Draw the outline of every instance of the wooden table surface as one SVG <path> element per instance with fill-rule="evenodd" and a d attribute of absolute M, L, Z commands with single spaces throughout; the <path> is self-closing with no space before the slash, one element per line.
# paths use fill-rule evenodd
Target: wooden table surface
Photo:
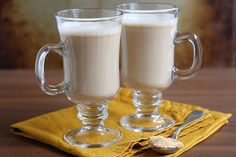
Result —
<path fill-rule="evenodd" d="M 15 156 L 20 157 L 53 157 L 72 156 L 48 145 L 11 134 L 9 127 L 9 125 L 36 116 L 68 106 L 71 104 L 67 99 L 65 95 L 55 96 L 51 96 L 47 95 L 40 90 L 35 80 L 34 71 L 21 71 L 0 71 L 0 157 L 11 157 Z M 226 125 L 208 139 L 196 146 L 182 155 L 182 157 L 213 157 L 236 157 L 236 73 L 236 68 L 226 69 L 202 69 L 197 76 L 190 80 L 184 81 L 175 81 L 171 87 L 164 92 L 164 97 L 167 99 L 188 103 L 196 104 L 213 110 L 232 113 L 233 115 L 230 119 L 230 123 Z M 48 71 L 47 76 L 48 80 L 53 80 L 53 82 L 62 79 L 61 71 Z"/>

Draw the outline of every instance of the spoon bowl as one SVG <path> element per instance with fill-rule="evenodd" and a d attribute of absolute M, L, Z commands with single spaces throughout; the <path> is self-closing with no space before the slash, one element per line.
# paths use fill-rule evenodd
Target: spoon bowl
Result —
<path fill-rule="evenodd" d="M 178 127 L 174 133 L 172 134 L 171 138 L 167 138 L 160 136 L 152 136 L 150 139 L 149 144 L 152 149 L 160 153 L 161 154 L 172 154 L 176 152 L 184 146 L 182 143 L 183 142 L 178 141 L 177 138 L 181 130 L 191 124 L 203 118 L 205 114 L 203 111 L 199 110 L 193 110 L 188 116 L 182 125 Z"/>

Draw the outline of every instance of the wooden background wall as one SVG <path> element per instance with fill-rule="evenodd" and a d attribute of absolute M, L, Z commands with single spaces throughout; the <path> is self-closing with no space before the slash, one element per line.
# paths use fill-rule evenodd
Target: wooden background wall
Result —
<path fill-rule="evenodd" d="M 38 50 L 46 43 L 55 42 L 59 41 L 59 38 L 55 22 L 54 15 L 58 10 L 70 8 L 98 7 L 113 8 L 118 4 L 128 2 L 139 2 L 134 0 L 126 1 L 122 0 L 51 0 L 0 0 L 0 69 L 11 69 L 15 68 L 22 69 L 33 69 L 36 55 Z M 196 33 L 200 38 L 202 43 L 204 55 L 203 58 L 203 67 L 218 67 L 222 66 L 227 67 L 236 67 L 236 0 L 154 0 L 151 2 L 166 2 L 173 3 L 180 7 L 181 11 L 180 13 L 179 30 Z M 191 62 L 192 57 L 191 52 L 190 45 L 186 44 L 186 45 L 177 46 L 175 60 L 176 58 L 176 64 L 180 67 L 187 67 Z M 47 68 L 60 68 L 62 64 L 62 61 L 60 57 L 56 55 L 50 55 L 47 61 Z"/>

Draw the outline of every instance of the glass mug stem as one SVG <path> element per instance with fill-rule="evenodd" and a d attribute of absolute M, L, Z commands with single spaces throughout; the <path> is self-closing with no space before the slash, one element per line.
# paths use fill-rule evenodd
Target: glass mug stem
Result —
<path fill-rule="evenodd" d="M 133 103 L 137 110 L 136 111 L 136 116 L 139 117 L 143 116 L 144 115 L 152 115 L 153 113 L 158 114 L 158 112 L 157 108 L 160 106 L 161 102 L 161 96 L 162 96 L 161 92 L 157 92 L 153 93 L 154 92 L 148 92 L 134 91 L 133 94 Z"/>
<path fill-rule="evenodd" d="M 168 128 L 172 126 L 175 122 L 175 120 L 169 116 L 163 115 L 158 112 L 158 107 L 162 105 L 162 93 L 159 91 L 151 92 L 147 92 L 135 90 L 133 92 L 133 104 L 136 108 L 136 112 L 134 114 L 122 117 L 120 120 L 120 125 L 127 129 L 137 132 L 145 132 L 160 131 L 164 129 L 162 128 Z"/>
<path fill-rule="evenodd" d="M 86 126 L 94 127 L 95 126 L 104 126 L 104 120 L 108 117 L 107 108 L 107 104 L 105 101 L 104 103 L 98 104 L 85 104 L 87 105 L 82 104 L 78 104 L 77 107 L 78 112 L 77 117 L 81 120 L 83 125 Z M 95 106 L 97 107 L 94 107 Z"/>
<path fill-rule="evenodd" d="M 77 116 L 81 121 L 83 125 L 81 128 L 72 129 L 67 131 L 64 135 L 64 137 L 65 141 L 73 145 L 78 145 L 83 148 L 94 148 L 103 147 L 107 146 L 116 142 L 121 138 L 122 134 L 117 130 L 112 128 L 108 128 L 104 126 L 104 120 L 108 117 L 107 108 L 107 102 L 103 102 L 105 103 L 95 104 L 78 104 L 77 107 L 78 112 Z"/>
<path fill-rule="evenodd" d="M 191 67 L 188 69 L 179 69 L 175 67 L 174 67 L 173 71 L 175 75 L 175 77 L 181 79 L 181 80 L 185 80 L 190 78 L 194 76 L 199 70 L 202 63 L 202 49 L 201 44 L 199 38 L 195 34 L 189 33 L 177 32 L 174 41 L 175 45 L 186 41 L 190 42 L 193 48 L 193 61 Z"/>

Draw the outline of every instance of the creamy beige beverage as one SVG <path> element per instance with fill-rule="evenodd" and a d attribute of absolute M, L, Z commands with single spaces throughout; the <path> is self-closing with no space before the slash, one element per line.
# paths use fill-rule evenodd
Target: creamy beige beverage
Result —
<path fill-rule="evenodd" d="M 171 85 L 172 79 L 172 73 L 174 65 L 174 37 L 176 32 L 177 26 L 177 18 L 170 14 L 160 14 L 156 15 L 152 14 L 125 14 L 123 19 L 122 36 L 122 82 L 128 87 L 132 88 L 136 90 L 148 91 L 153 90 L 162 90 L 166 88 Z"/>
<path fill-rule="evenodd" d="M 59 29 L 61 40 L 67 45 L 68 49 L 64 58 L 64 72 L 65 82 L 69 84 L 69 90 L 65 93 L 72 102 L 79 103 L 88 101 L 101 100 L 106 100 L 113 97 L 119 89 L 119 52 L 120 34 L 121 28 L 117 23 L 113 22 L 101 22 L 93 23 L 85 22 L 81 23 L 75 22 L 64 22 Z"/>

